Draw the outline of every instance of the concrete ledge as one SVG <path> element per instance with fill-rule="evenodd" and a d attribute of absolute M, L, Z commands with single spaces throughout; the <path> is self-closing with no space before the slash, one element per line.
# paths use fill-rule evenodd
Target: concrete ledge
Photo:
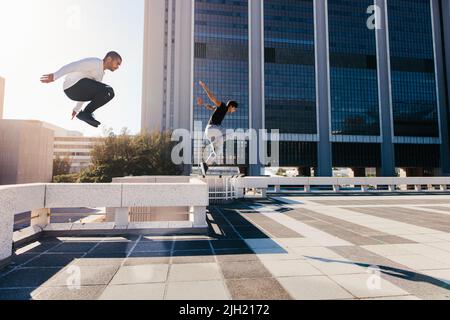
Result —
<path fill-rule="evenodd" d="M 39 209 L 44 208 L 45 204 L 45 200 L 46 184 L 27 184 L 23 185 L 0 186 L 0 211 L 7 211 L 17 213 L 30 211 L 32 209 Z"/>
<path fill-rule="evenodd" d="M 206 183 L 200 182 L 199 183 L 171 184 L 129 184 L 123 185 L 122 199 L 122 203 L 121 207 L 149 207 L 184 206 L 188 207 L 193 206 L 209 206 L 208 187 Z"/>
<path fill-rule="evenodd" d="M 45 208 L 66 208 L 89 207 L 121 207 L 122 184 L 48 184 L 47 187 Z"/>

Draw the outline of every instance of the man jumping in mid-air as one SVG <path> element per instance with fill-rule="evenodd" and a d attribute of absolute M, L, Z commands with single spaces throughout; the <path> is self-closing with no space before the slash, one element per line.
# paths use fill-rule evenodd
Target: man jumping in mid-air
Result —
<path fill-rule="evenodd" d="M 122 62 L 121 56 L 116 52 L 112 51 L 107 54 L 103 60 L 98 58 L 89 58 L 78 61 L 65 66 L 58 71 L 52 74 L 48 74 L 41 77 L 41 83 L 51 83 L 62 77 L 67 75 L 64 84 L 64 93 L 72 100 L 78 102 L 72 113 L 72 120 L 75 116 L 80 120 L 85 122 L 94 127 L 98 127 L 101 123 L 94 118 L 93 114 L 96 110 L 105 105 L 113 99 L 115 95 L 113 88 L 101 82 L 105 74 L 105 69 L 114 72 L 119 68 Z M 82 112 L 84 102 L 90 102 Z"/>
<path fill-rule="evenodd" d="M 222 125 L 225 118 L 228 113 L 235 113 L 239 105 L 236 101 L 230 101 L 226 104 L 218 100 L 204 83 L 200 81 L 199 83 L 210 99 L 213 102 L 214 106 L 204 104 L 203 98 L 198 98 L 197 102 L 199 106 L 203 106 L 209 110 L 214 111 L 213 115 L 212 115 L 206 128 L 205 135 L 209 140 L 212 150 L 207 160 L 201 164 L 203 177 L 206 175 L 210 165 L 214 164 L 215 160 L 222 152 L 224 143 L 226 139 L 226 129 Z"/>

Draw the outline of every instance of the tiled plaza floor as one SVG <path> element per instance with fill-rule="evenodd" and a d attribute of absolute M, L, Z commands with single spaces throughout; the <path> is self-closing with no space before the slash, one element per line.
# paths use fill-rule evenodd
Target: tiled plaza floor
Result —
<path fill-rule="evenodd" d="M 325 299 L 450 299 L 450 195 L 437 196 L 359 197 L 282 197 L 265 200 L 248 200 L 228 205 L 211 207 L 208 216 L 210 234 L 206 236 L 178 237 L 147 237 L 143 236 L 123 237 L 47 238 L 16 249 L 13 265 L 0 272 L 0 299 L 83 299 L 204 300 Z"/>

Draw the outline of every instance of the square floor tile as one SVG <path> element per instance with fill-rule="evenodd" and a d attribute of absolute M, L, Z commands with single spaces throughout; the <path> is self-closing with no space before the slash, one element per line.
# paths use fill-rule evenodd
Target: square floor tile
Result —
<path fill-rule="evenodd" d="M 178 240 L 176 241 L 175 242 L 174 251 L 183 251 L 204 250 L 211 250 L 210 241 L 200 240 L 201 241 L 192 240 L 194 241 Z"/>
<path fill-rule="evenodd" d="M 395 256 L 389 257 L 389 259 L 414 270 L 423 270 L 446 269 L 450 269 L 450 264 L 445 264 L 441 262 L 433 260 L 427 257 L 420 255 L 406 255 L 404 256 Z"/>
<path fill-rule="evenodd" d="M 168 282 L 184 282 L 201 281 L 218 280 L 222 279 L 219 267 L 216 263 L 203 263 L 199 264 L 175 264 L 171 265 L 169 275 Z"/>
<path fill-rule="evenodd" d="M 273 276 L 265 267 L 260 261 L 247 261 L 245 262 L 223 262 L 219 264 L 221 268 L 225 279 L 233 279 L 256 278 L 269 278 Z"/>
<path fill-rule="evenodd" d="M 334 260 L 328 260 L 326 259 L 320 260 L 311 259 L 307 262 L 316 268 L 326 275 L 354 274 L 364 274 L 367 272 L 367 268 L 362 267 L 355 264 L 350 261 L 344 259 Z"/>
<path fill-rule="evenodd" d="M 337 282 L 341 286 L 358 298 L 382 297 L 395 296 L 409 295 L 410 293 L 398 287 L 386 280 L 382 278 L 373 278 L 377 275 L 371 274 L 359 275 L 343 275 L 331 276 L 331 279 Z"/>
<path fill-rule="evenodd" d="M 350 293 L 345 290 L 326 276 L 312 276 L 310 277 L 301 277 L 281 278 L 277 279 L 295 300 L 333 300 L 348 299 L 355 298 Z"/>
<path fill-rule="evenodd" d="M 148 300 L 163 300 L 164 296 L 165 288 L 165 283 L 155 283 L 153 284 L 144 284 L 122 285 L 111 285 L 106 288 L 98 300 L 139 300 L 143 301 Z"/>
<path fill-rule="evenodd" d="M 76 259 L 80 258 L 84 254 L 44 254 L 34 259 L 23 265 L 23 267 L 64 267 L 75 261 Z"/>
<path fill-rule="evenodd" d="M 264 261 L 263 263 L 266 268 L 272 273 L 274 277 L 288 277 L 303 276 L 324 275 L 320 271 L 313 267 L 312 265 L 302 261 L 296 260 L 287 260 L 283 261 Z"/>
<path fill-rule="evenodd" d="M 133 284 L 158 283 L 166 281 L 169 268 L 169 265 L 138 265 L 136 266 L 127 266 L 121 267 L 117 273 L 111 281 L 110 285 Z"/>
<path fill-rule="evenodd" d="M 198 281 L 194 282 L 177 282 L 169 283 L 167 287 L 166 300 L 203 300 L 207 301 L 216 300 L 230 300 L 229 294 L 225 285 L 222 281 Z"/>
<path fill-rule="evenodd" d="M 241 279 L 227 280 L 226 284 L 231 295 L 234 300 L 290 300 L 292 299 L 288 292 L 286 291 L 276 279 L 272 278 L 262 278 L 258 279 Z"/>
<path fill-rule="evenodd" d="M 119 268 L 119 266 L 104 265 L 106 266 L 71 266 L 67 267 L 62 270 L 55 276 L 44 284 L 45 287 L 62 287 L 73 286 L 75 282 L 82 286 L 107 285 L 111 280 L 116 273 Z"/>
<path fill-rule="evenodd" d="M 105 288 L 105 286 L 88 286 L 86 287 L 82 287 L 78 289 L 60 288 L 45 288 L 38 294 L 34 298 L 34 300 L 47 300 L 51 301 L 58 300 L 76 300 L 85 301 L 96 300 L 101 294 Z"/>
<path fill-rule="evenodd" d="M 211 250 L 201 250 L 197 251 L 175 251 L 173 254 L 171 261 L 172 264 L 187 264 L 196 263 L 194 264 L 203 263 L 215 263 L 216 261 L 215 257 L 212 252 Z"/>
<path fill-rule="evenodd" d="M 61 268 L 29 268 L 25 269 L 19 269 L 15 270 L 8 274 L 0 278 L 0 288 L 35 288 L 40 286 L 44 284 L 56 276 L 61 270 Z"/>

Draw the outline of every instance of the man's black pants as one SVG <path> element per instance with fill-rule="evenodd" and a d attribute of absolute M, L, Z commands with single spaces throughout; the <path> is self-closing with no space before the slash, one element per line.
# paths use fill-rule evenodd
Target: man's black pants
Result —
<path fill-rule="evenodd" d="M 64 91 L 67 96 L 72 100 L 79 102 L 86 102 L 91 101 L 84 110 L 84 112 L 91 114 L 101 107 L 105 105 L 113 99 L 115 95 L 113 88 L 107 85 L 97 81 L 91 79 L 83 78 L 73 86 L 69 88 Z"/>

